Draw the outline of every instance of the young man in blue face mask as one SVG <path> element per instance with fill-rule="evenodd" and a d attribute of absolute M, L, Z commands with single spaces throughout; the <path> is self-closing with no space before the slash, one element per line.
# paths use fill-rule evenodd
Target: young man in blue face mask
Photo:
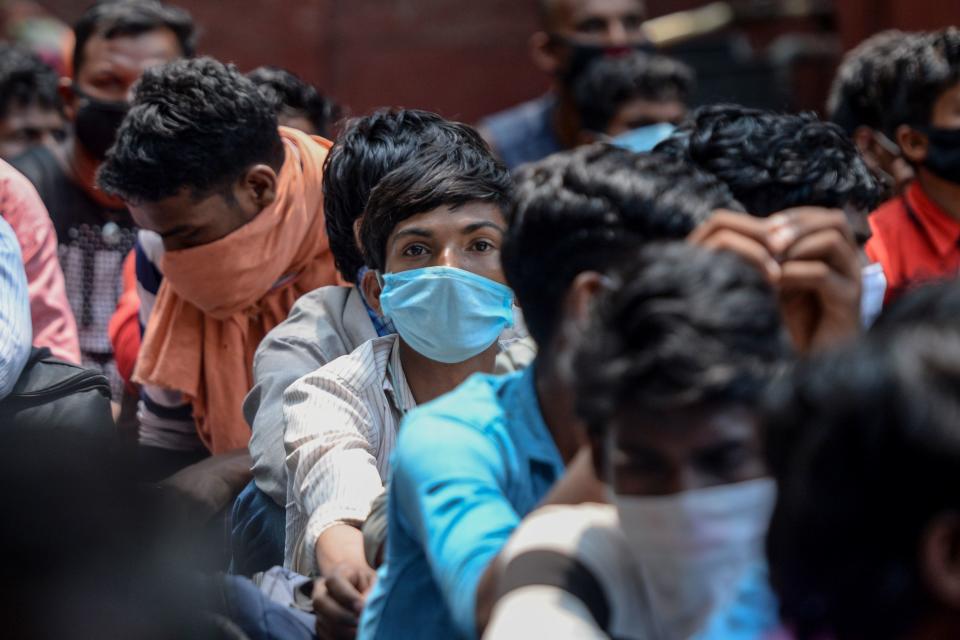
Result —
<path fill-rule="evenodd" d="M 682 243 L 648 246 L 611 277 L 590 324 L 592 340 L 583 344 L 575 360 L 577 406 L 588 426 L 596 474 L 606 482 L 610 504 L 543 508 L 524 522 L 503 553 L 502 595 L 485 638 L 543 637 L 572 639 L 607 637 L 655 640 L 761 638 L 777 627 L 776 606 L 764 576 L 763 540 L 775 500 L 775 485 L 766 473 L 755 406 L 768 376 L 788 350 L 775 295 L 761 273 L 731 253 L 716 253 Z"/>
<path fill-rule="evenodd" d="M 522 164 L 537 161 L 551 154 L 580 144 L 580 115 L 574 96 L 574 85 L 593 62 L 601 58 L 625 55 L 637 49 L 650 48 L 642 28 L 646 13 L 643 0 L 538 0 L 541 29 L 530 37 L 531 56 L 537 67 L 554 78 L 552 90 L 545 95 L 486 118 L 479 123 L 478 128 L 507 166 L 512 170 Z"/>
<path fill-rule="evenodd" d="M 503 377 L 475 376 L 451 393 L 408 415 L 401 430 L 391 472 L 387 555 L 361 620 L 360 638 L 418 637 L 423 638 L 472 637 L 483 630 L 495 593 L 492 568 L 503 545 L 524 516 L 544 501 L 581 500 L 563 492 L 563 483 L 547 496 L 568 465 L 581 465 L 577 452 L 586 442 L 585 432 L 573 409 L 571 353 L 583 332 L 583 321 L 606 270 L 645 240 L 683 238 L 716 208 L 738 208 L 723 183 L 686 165 L 655 156 L 640 157 L 613 147 L 594 146 L 555 156 L 522 171 L 503 252 L 504 270 L 522 308 L 528 329 L 540 348 L 536 360 L 526 372 Z"/>
<path fill-rule="evenodd" d="M 871 215 L 870 224 L 873 235 L 866 248 L 868 255 L 882 266 L 888 282 L 888 302 L 917 282 L 955 276 L 960 266 L 960 130 L 960 30 L 950 28 L 942 31 L 915 37 L 909 50 L 903 53 L 902 71 L 899 75 L 896 96 L 886 117 L 884 129 L 893 133 L 904 157 L 915 170 L 916 178 L 900 197 L 887 202 Z"/>
<path fill-rule="evenodd" d="M 687 102 L 693 90 L 694 73 L 691 68 L 679 61 L 660 55 L 637 52 L 628 56 L 598 60 L 580 79 L 575 86 L 575 97 L 581 117 L 581 141 L 586 143 L 613 138 L 611 142 L 635 152 L 648 152 L 670 135 L 687 113 Z"/>
<path fill-rule="evenodd" d="M 401 418 L 410 410 L 451 390 L 475 372 L 493 372 L 503 330 L 513 324 L 513 294 L 505 284 L 499 259 L 511 189 L 508 173 L 482 143 L 454 145 L 442 143 L 420 150 L 413 159 L 384 176 L 372 191 L 358 231 L 368 270 L 360 285 L 373 310 L 389 320 L 397 333 L 377 338 L 297 381 L 284 392 L 285 442 L 288 458 L 287 566 L 304 573 L 318 572 L 327 578 L 332 597 L 323 604 L 330 609 L 319 613 L 322 621 L 340 624 L 356 617 L 375 575 L 366 560 L 360 529 L 375 498 L 382 492 Z"/>

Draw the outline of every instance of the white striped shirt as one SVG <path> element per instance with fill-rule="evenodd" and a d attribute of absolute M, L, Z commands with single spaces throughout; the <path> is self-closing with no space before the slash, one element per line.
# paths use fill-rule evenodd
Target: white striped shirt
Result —
<path fill-rule="evenodd" d="M 14 387 L 31 353 L 32 331 L 27 281 L 18 240 L 13 230 L 5 220 L 0 217 L 0 399 L 5 398 Z"/>
<path fill-rule="evenodd" d="M 416 404 L 401 367 L 397 335 L 392 335 L 368 341 L 352 352 L 303 377 L 288 388 L 284 394 L 283 409 L 286 425 L 284 440 L 287 456 L 288 476 L 285 566 L 303 574 L 316 573 L 315 546 L 320 533 L 339 523 L 362 524 L 369 513 L 372 501 L 382 492 L 401 419 Z"/>

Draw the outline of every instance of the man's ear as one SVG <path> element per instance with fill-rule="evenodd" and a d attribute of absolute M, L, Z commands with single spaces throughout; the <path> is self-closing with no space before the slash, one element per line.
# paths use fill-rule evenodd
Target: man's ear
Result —
<path fill-rule="evenodd" d="M 367 303 L 378 315 L 383 316 L 380 300 L 382 292 L 382 286 L 378 280 L 376 272 L 369 268 L 364 274 L 360 284 L 363 295 Z"/>
<path fill-rule="evenodd" d="M 63 109 L 65 117 L 71 122 L 75 121 L 77 108 L 76 102 L 78 97 L 75 91 L 72 79 L 68 77 L 61 77 L 58 82 L 58 93 L 63 104 Z"/>
<path fill-rule="evenodd" d="M 938 514 L 927 527 L 921 539 L 920 559 L 922 576 L 934 600 L 939 604 L 955 612 L 960 612 L 960 513 L 954 511 Z"/>
<path fill-rule="evenodd" d="M 255 215 L 276 201 L 278 185 L 278 176 L 275 170 L 266 164 L 258 164 L 247 170 L 241 178 L 237 186 L 238 194 L 238 199 L 245 210 Z"/>
<path fill-rule="evenodd" d="M 608 278 L 598 271 L 586 271 L 579 274 L 572 282 L 565 298 L 564 311 L 565 321 L 572 322 L 580 331 L 585 330 L 589 322 L 594 298 L 603 289 Z"/>
<path fill-rule="evenodd" d="M 907 125 L 901 125 L 897 128 L 896 135 L 896 141 L 900 148 L 905 158 L 913 164 L 921 164 L 926 160 L 929 148 L 929 140 L 927 135 Z"/>
<path fill-rule="evenodd" d="M 531 57 L 535 65 L 542 71 L 552 76 L 558 72 L 560 65 L 560 59 L 557 44 L 549 34 L 543 31 L 538 31 L 531 36 L 529 40 L 529 46 Z"/>

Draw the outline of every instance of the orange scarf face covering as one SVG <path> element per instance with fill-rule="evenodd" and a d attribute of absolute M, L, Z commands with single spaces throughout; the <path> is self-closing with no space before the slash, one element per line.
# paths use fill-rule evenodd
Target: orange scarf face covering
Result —
<path fill-rule="evenodd" d="M 193 248 L 165 253 L 159 267 L 164 276 L 138 358 L 134 379 L 138 382 L 180 391 L 192 404 L 199 437 L 214 454 L 247 446 L 251 433 L 240 408 L 252 384 L 252 362 L 258 344 L 271 329 L 286 319 L 292 305 L 303 293 L 338 282 L 324 226 L 321 175 L 330 142 L 289 129 L 280 129 L 287 155 L 278 176 L 277 200 L 244 226 L 218 241 Z"/>

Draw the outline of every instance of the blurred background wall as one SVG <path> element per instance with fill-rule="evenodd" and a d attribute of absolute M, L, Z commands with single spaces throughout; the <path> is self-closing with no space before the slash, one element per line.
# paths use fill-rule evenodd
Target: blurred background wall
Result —
<path fill-rule="evenodd" d="M 358 115 L 383 104 L 433 109 L 448 117 L 469 121 L 543 92 L 549 81 L 529 62 L 527 39 L 537 26 L 535 0 L 173 0 L 192 12 L 201 27 L 200 51 L 237 64 L 244 71 L 262 64 L 279 65 L 298 73 Z M 835 67 L 842 53 L 876 31 L 894 27 L 907 30 L 932 29 L 960 23 L 960 0 L 731 0 L 725 3 L 727 20 L 722 28 L 679 41 L 666 50 L 696 66 L 701 75 L 699 102 L 727 100 L 780 109 L 821 109 Z M 88 5 L 84 0 L 42 0 L 35 3 L 69 24 Z M 655 17 L 709 5 L 703 0 L 647 0 L 649 14 Z M 25 3 L 6 2 L 5 9 Z"/>

